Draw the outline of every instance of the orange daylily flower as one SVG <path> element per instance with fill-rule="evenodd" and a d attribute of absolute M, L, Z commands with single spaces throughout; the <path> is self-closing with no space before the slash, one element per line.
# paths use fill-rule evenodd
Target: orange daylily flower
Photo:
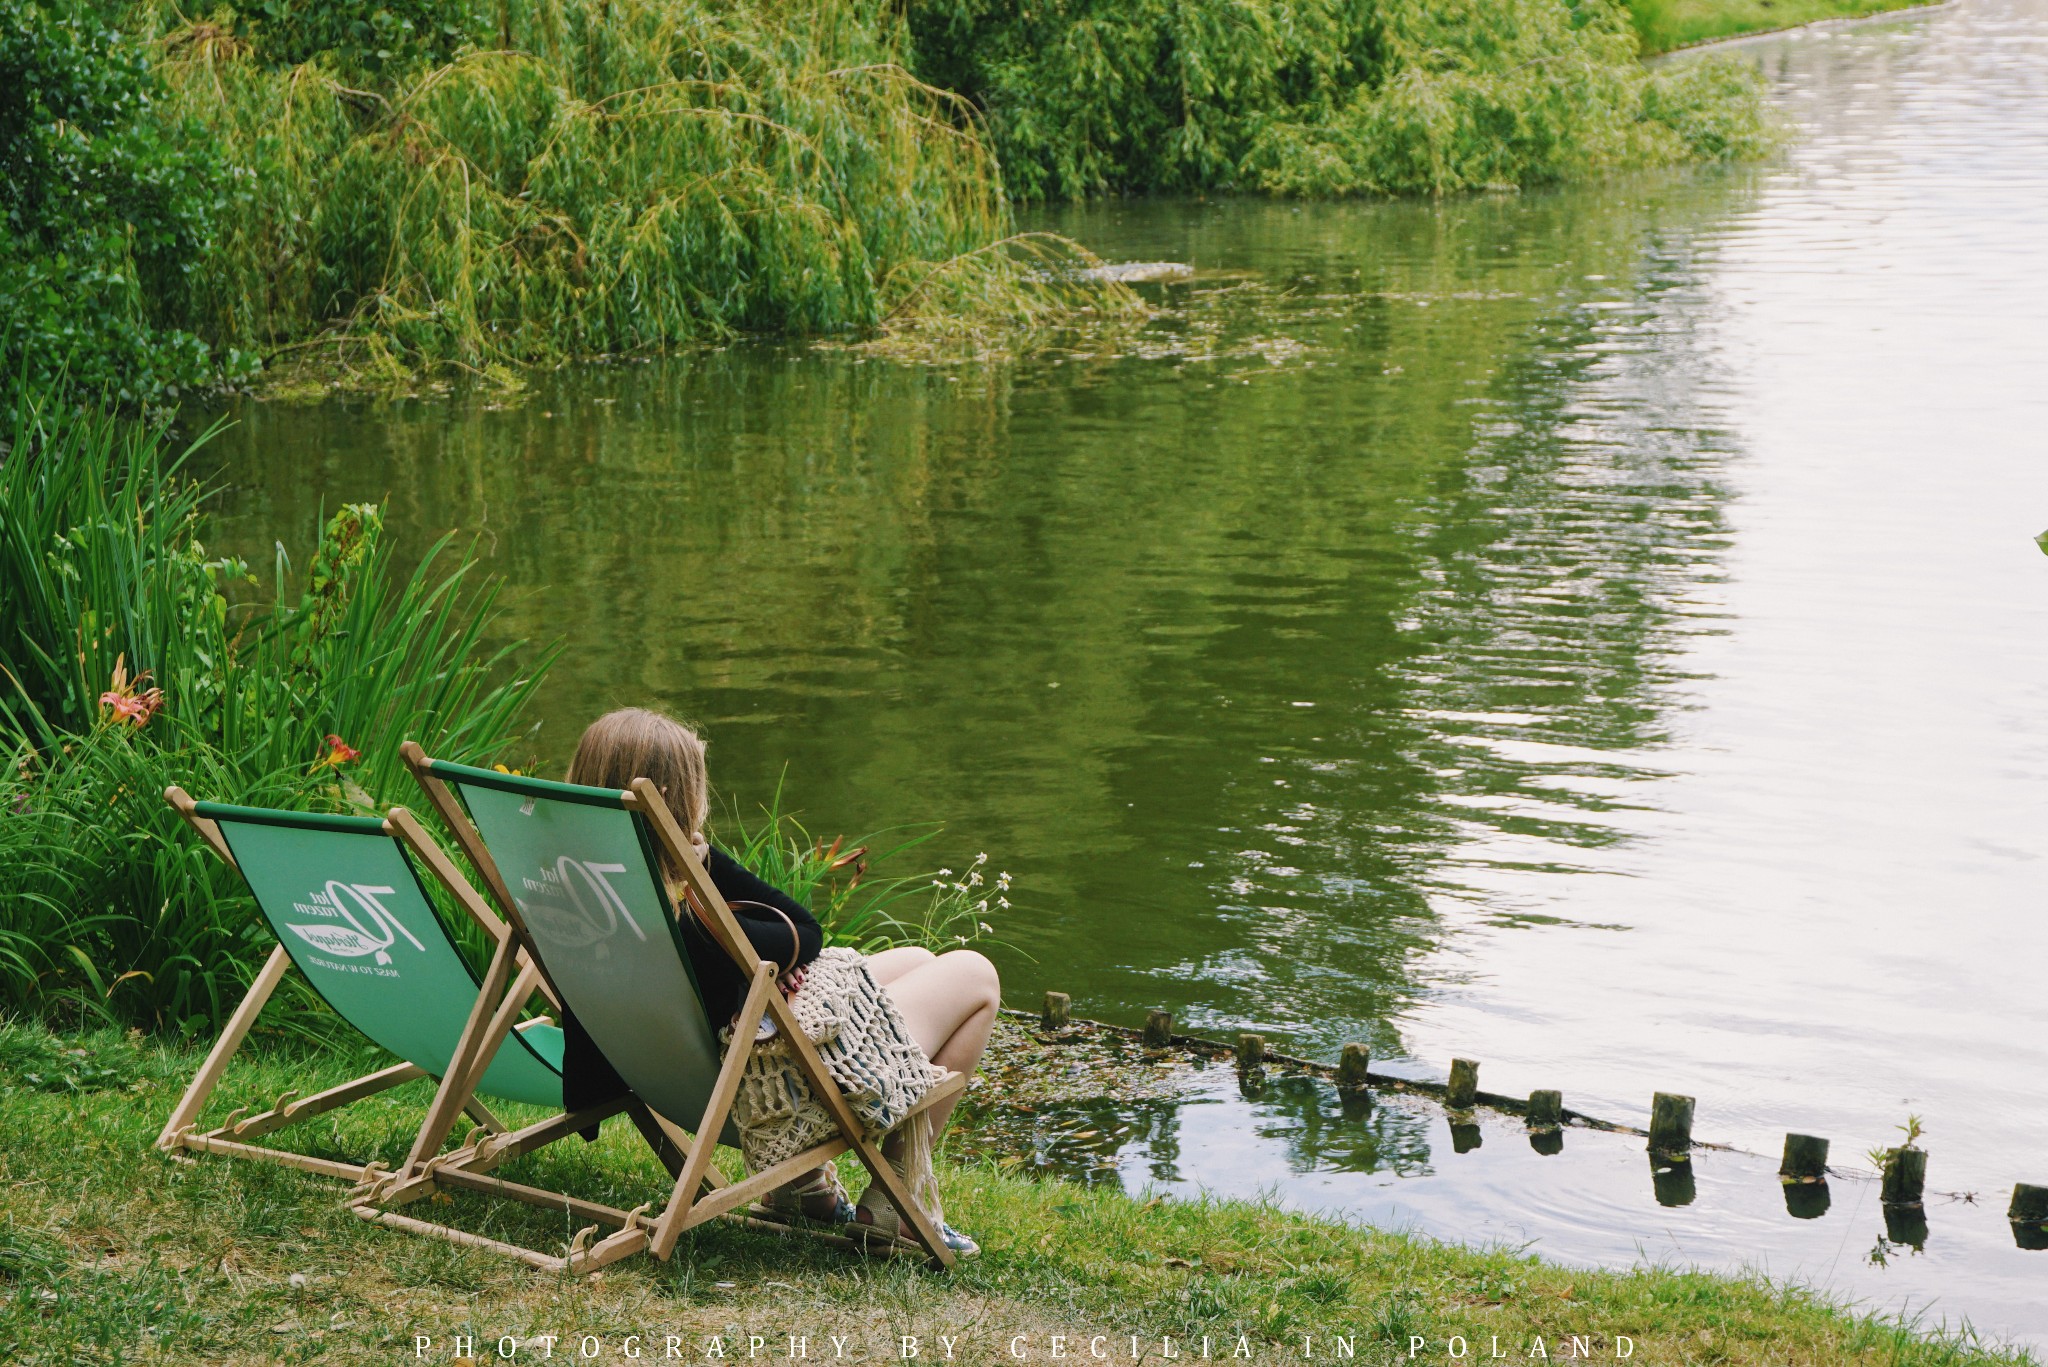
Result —
<path fill-rule="evenodd" d="M 338 735 L 329 733 L 323 738 L 330 751 L 317 762 L 316 767 L 335 767 L 359 759 L 361 752 L 350 745 Z"/>
<path fill-rule="evenodd" d="M 149 678 L 149 671 L 144 671 L 131 679 L 127 675 L 124 653 L 117 657 L 109 689 L 100 695 L 99 705 L 108 715 L 105 720 L 118 724 L 131 724 L 138 728 L 144 726 L 161 708 L 164 698 L 160 688 L 152 687 L 144 689 L 140 686 Z"/>

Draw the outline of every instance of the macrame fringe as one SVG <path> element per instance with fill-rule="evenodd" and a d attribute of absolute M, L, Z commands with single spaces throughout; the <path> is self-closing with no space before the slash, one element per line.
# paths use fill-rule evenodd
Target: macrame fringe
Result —
<path fill-rule="evenodd" d="M 883 1143 L 900 1127 L 905 1139 L 901 1160 L 891 1160 L 920 1206 L 935 1222 L 943 1219 L 933 1163 L 931 1129 L 926 1117 L 909 1113 L 945 1073 L 931 1063 L 859 953 L 849 948 L 825 949 L 805 971 L 805 982 L 790 1003 L 799 1025 L 816 1047 L 867 1139 Z M 732 1114 L 750 1170 L 764 1170 L 826 1140 L 837 1132 L 831 1115 L 800 1072 L 788 1040 L 779 1035 L 756 1044 L 744 1071 Z"/>

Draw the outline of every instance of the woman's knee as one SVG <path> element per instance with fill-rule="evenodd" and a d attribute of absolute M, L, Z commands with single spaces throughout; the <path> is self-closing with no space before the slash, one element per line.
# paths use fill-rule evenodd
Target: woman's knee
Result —
<path fill-rule="evenodd" d="M 920 946 L 897 946 L 868 956 L 869 965 L 877 980 L 885 985 L 909 972 L 922 968 L 937 958 L 933 951 Z"/>
<path fill-rule="evenodd" d="M 949 977 L 974 993 L 978 1003 L 986 1005 L 992 1009 L 1000 1005 L 1000 977 L 995 965 L 982 953 L 969 949 L 958 949 L 937 956 L 937 963 L 944 965 Z"/>

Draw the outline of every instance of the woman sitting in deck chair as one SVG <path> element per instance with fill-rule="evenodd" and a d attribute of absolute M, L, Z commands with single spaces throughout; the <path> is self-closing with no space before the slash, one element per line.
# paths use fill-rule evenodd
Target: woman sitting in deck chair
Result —
<path fill-rule="evenodd" d="M 691 729 L 660 713 L 631 707 L 609 713 L 590 725 L 581 737 L 567 779 L 574 784 L 623 790 L 638 776 L 652 781 L 686 830 L 720 895 L 727 901 L 759 956 L 790 967 L 777 982 L 786 997 L 795 993 L 823 945 L 820 925 L 804 905 L 755 876 L 702 835 L 709 807 L 705 744 Z M 1001 998 L 997 971 L 986 957 L 969 949 L 937 954 L 919 947 L 898 947 L 868 957 L 867 965 L 930 1060 L 941 1067 L 971 1076 L 989 1040 Z M 883 1235 L 896 1236 L 902 1220 L 878 1185 L 870 1185 L 857 1207 L 849 1202 L 832 1164 L 776 1191 L 769 1204 L 780 1213 L 831 1223 L 857 1224 Z M 679 918 L 690 931 L 684 938 L 708 1015 L 720 1027 L 738 1012 L 748 985 L 732 958 L 718 947 L 693 914 Z M 562 1073 L 565 1106 L 572 1111 L 623 1092 L 626 1085 L 576 1022 L 565 1013 Z M 972 1256 L 979 1248 L 970 1237 L 941 1223 L 940 1232 L 955 1255 Z M 953 1103 L 944 1100 L 927 1112 L 933 1141 L 949 1117 Z M 907 1137 L 897 1132 L 884 1146 L 884 1155 L 900 1168 Z"/>

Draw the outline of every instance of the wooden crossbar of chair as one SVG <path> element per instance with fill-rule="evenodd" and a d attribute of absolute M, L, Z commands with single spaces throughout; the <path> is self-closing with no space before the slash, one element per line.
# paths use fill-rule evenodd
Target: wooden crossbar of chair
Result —
<path fill-rule="evenodd" d="M 684 1231 L 720 1216 L 749 1226 L 799 1230 L 838 1245 L 888 1253 L 914 1250 L 941 1268 L 950 1268 L 954 1255 L 877 1143 L 867 1137 L 823 1060 L 775 984 L 778 967 L 757 954 L 656 787 L 643 777 L 619 795 L 620 807 L 645 819 L 658 844 L 682 875 L 708 934 L 747 976 L 750 985 L 703 1113 L 692 1132 L 679 1127 L 688 1118 L 659 1116 L 635 1098 L 627 1106 L 643 1136 L 675 1179 L 659 1215 L 627 1212 L 483 1175 L 458 1153 L 434 1166 L 415 1162 L 355 1212 L 363 1218 L 433 1236 L 437 1230 L 387 1209 L 445 1184 L 570 1211 L 618 1231 L 590 1242 L 584 1229 L 565 1254 L 553 1255 L 466 1233 L 453 1242 L 489 1248 L 537 1267 L 584 1274 L 645 1250 L 667 1261 Z M 836 1132 L 830 1140 L 734 1183 L 721 1178 L 712 1162 L 764 1018 L 788 1041 L 798 1068 L 832 1118 Z M 818 1165 L 851 1150 L 895 1206 L 912 1237 L 891 1241 L 871 1240 L 775 1221 L 747 1205 Z M 404 762 L 497 903 L 497 909 L 541 981 L 549 981 L 548 967 L 525 924 L 518 904 L 464 806 L 417 743 L 408 740 L 400 747 Z M 912 1117 L 962 1095 L 968 1079 L 951 1072 L 921 1098 Z M 472 1074 L 487 1065 L 499 1037 L 483 1031 L 471 1044 L 476 1056 L 465 1065 Z M 416 828 L 416 821 L 394 808 L 393 821 Z M 450 1090 L 458 1069 L 453 1064 L 442 1090 Z"/>

